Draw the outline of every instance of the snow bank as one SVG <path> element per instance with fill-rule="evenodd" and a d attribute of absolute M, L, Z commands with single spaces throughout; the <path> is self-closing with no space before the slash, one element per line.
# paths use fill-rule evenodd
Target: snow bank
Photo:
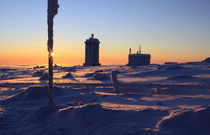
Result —
<path fill-rule="evenodd" d="M 22 101 L 27 100 L 35 100 L 44 98 L 48 98 L 48 87 L 29 87 L 28 89 L 23 92 L 20 92 L 22 93 L 16 95 L 9 100 L 15 100 L 13 101 L 17 100 L 20 101 L 24 100 Z M 59 87 L 54 87 L 54 92 L 56 97 L 57 96 L 64 94 L 66 91 L 66 90 Z"/>
<path fill-rule="evenodd" d="M 23 96 L 23 100 L 32 100 L 41 98 L 46 97 L 47 97 L 48 93 L 48 91 L 47 87 L 29 87 L 27 90 L 22 93 L 21 92 L 21 96 Z"/>
<path fill-rule="evenodd" d="M 47 119 L 48 123 L 46 125 L 46 133 L 43 134 L 47 134 L 49 131 L 57 135 L 67 134 L 78 135 L 119 135 L 126 134 L 139 135 L 139 134 L 147 132 L 145 128 L 141 128 L 144 127 L 150 127 L 153 122 L 157 121 L 156 117 L 164 114 L 163 110 L 159 110 L 147 109 L 139 111 L 125 111 L 113 110 L 104 108 L 99 104 L 85 104 L 87 105 L 79 106 L 70 106 L 66 108 L 60 109 L 55 113 L 54 112 L 51 116 L 41 113 L 43 115 L 41 116 L 46 116 L 48 118 L 54 118 L 52 119 Z M 41 108 L 44 110 L 50 110 L 47 108 Z M 44 112 L 42 111 L 38 110 L 40 111 L 39 112 Z M 36 113 L 37 114 L 40 116 L 40 114 Z"/>
<path fill-rule="evenodd" d="M 169 131 L 174 134 L 198 134 L 202 135 L 201 134 L 205 135 L 210 134 L 210 106 L 202 107 L 194 110 L 184 109 L 176 111 L 172 111 L 169 116 L 164 117 L 161 121 L 157 123 L 156 128 L 164 130 Z"/>
<path fill-rule="evenodd" d="M 0 126 L 0 131 L 5 131 L 1 129 L 7 129 L 5 133 L 1 132 L 3 134 L 11 135 L 15 134 L 28 135 L 69 135 L 67 134 L 74 135 L 135 135 L 144 134 L 152 131 L 147 131 L 146 128 L 150 128 L 155 126 L 154 123 L 156 123 L 159 119 L 167 114 L 167 111 L 158 109 L 147 109 L 145 108 L 138 111 L 134 111 L 132 110 L 128 111 L 120 110 L 115 110 L 104 108 L 98 103 L 92 103 L 81 105 L 64 107 L 60 106 L 52 106 L 42 105 L 38 107 L 33 106 L 28 102 L 23 101 L 22 104 L 16 104 L 15 108 L 19 108 L 19 113 L 15 113 L 11 110 L 6 113 L 4 117 L 8 118 L 0 120 Z M 8 131 L 7 127 L 12 128 Z M 20 108 L 27 107 L 23 110 Z"/>

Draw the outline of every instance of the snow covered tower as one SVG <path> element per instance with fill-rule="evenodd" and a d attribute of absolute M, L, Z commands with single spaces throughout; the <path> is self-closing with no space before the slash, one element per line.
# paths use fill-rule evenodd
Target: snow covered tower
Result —
<path fill-rule="evenodd" d="M 94 38 L 94 33 L 93 35 L 92 33 L 91 38 L 87 39 L 85 42 L 85 63 L 82 65 L 87 66 L 100 66 L 101 64 L 99 62 L 99 47 L 100 41 L 98 39 Z"/>
<path fill-rule="evenodd" d="M 132 54 L 131 51 L 131 49 L 129 49 L 128 62 L 128 64 L 126 65 L 130 66 L 134 66 L 149 65 L 150 63 L 151 55 L 149 54 L 142 54 L 141 52 L 141 48 L 139 45 L 139 51 L 137 51 L 137 53 Z"/>

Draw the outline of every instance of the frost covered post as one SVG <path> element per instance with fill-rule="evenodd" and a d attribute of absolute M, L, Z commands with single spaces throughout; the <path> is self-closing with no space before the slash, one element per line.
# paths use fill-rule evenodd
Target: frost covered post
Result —
<path fill-rule="evenodd" d="M 53 81 L 53 53 L 54 55 L 53 50 L 53 19 L 57 13 L 58 11 L 59 6 L 58 4 L 58 0 L 48 0 L 48 5 L 47 16 L 48 32 L 48 41 L 47 46 L 48 44 L 49 60 L 49 64 L 48 62 L 49 66 L 48 65 L 49 69 L 49 78 L 48 91 L 49 103 L 54 103 L 54 98 Z"/>
<path fill-rule="evenodd" d="M 118 88 L 118 84 L 117 75 L 118 71 L 112 71 L 111 74 L 111 78 L 113 86 L 115 92 L 117 92 Z"/>

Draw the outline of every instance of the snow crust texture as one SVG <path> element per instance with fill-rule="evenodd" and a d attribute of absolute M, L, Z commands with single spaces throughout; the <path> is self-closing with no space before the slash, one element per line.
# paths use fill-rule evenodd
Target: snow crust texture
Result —
<path fill-rule="evenodd" d="M 1 84 L 0 82 L 0 135 L 210 135 L 210 91 L 207 89 L 186 89 L 167 88 L 163 89 L 157 94 L 153 88 L 126 88 L 123 93 L 115 93 L 112 88 L 106 87 L 90 87 L 65 85 L 58 85 L 59 83 L 70 82 L 102 83 L 111 82 L 110 76 L 110 72 L 114 70 L 119 70 L 118 77 L 120 82 L 125 83 L 144 83 L 189 84 L 210 85 L 210 65 L 207 63 L 186 63 L 184 64 L 154 65 L 137 67 L 119 66 L 83 67 L 63 67 L 59 66 L 55 67 L 55 82 L 57 83 L 54 88 L 55 92 L 55 105 L 48 105 L 48 87 L 38 79 L 47 71 L 43 68 L 5 68 L 0 69 Z M 15 84 L 18 82 L 25 82 L 21 84 Z M 39 82 L 35 84 L 29 84 L 32 82 Z"/>

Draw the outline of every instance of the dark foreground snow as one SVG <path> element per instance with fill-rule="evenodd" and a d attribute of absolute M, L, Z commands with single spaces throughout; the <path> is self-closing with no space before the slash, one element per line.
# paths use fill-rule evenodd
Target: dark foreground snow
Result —
<path fill-rule="evenodd" d="M 10 84 L 12 85 L 0 85 L 0 135 L 210 135 L 210 92 L 207 90 L 188 90 L 168 89 L 160 94 L 155 94 L 152 89 L 139 89 L 137 93 L 129 93 L 129 87 L 127 93 L 115 94 L 112 89 L 104 88 L 88 89 L 84 87 L 55 86 L 55 106 L 48 105 L 47 94 L 48 96 L 47 86 L 42 85 L 36 86 L 27 84 L 23 85 Z M 154 65 L 143 67 L 125 67 L 121 66 L 105 67 L 100 67 L 101 74 L 106 75 L 110 72 L 112 68 L 119 71 L 119 77 L 120 81 L 131 82 L 137 82 L 140 80 L 144 82 L 149 82 L 162 83 L 162 82 L 182 84 L 209 84 L 210 70 L 209 65 L 201 64 L 186 64 L 177 66 L 169 65 L 162 66 Z M 95 73 L 100 69 L 94 68 L 92 69 L 80 67 L 72 73 L 73 75 L 69 78 L 64 79 L 70 81 L 82 82 L 86 79 L 90 81 L 94 81 L 93 76 L 89 76 L 83 77 L 87 74 Z M 22 81 L 20 77 L 32 76 L 34 73 L 39 74 L 35 69 L 27 71 L 8 70 L 8 73 L 4 72 L 9 77 L 13 77 L 13 81 Z M 64 69 L 61 68 L 57 73 L 60 78 L 70 72 L 69 71 L 61 73 Z M 109 82 L 110 77 L 101 81 Z M 6 81 L 11 81 L 11 79 L 3 79 Z M 33 81 L 38 81 L 39 77 L 35 80 L 31 79 Z"/>

